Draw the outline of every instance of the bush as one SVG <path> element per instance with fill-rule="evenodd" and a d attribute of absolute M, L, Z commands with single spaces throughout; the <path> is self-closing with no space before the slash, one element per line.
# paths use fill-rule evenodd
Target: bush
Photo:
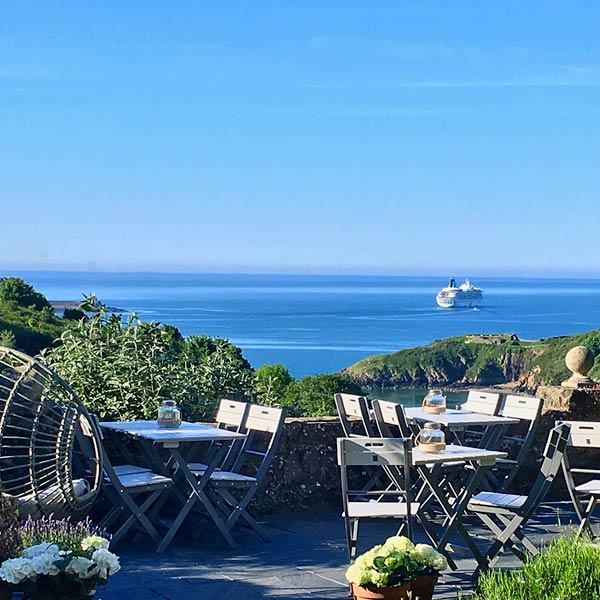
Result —
<path fill-rule="evenodd" d="M 479 577 L 477 600 L 598 600 L 600 596 L 600 547 L 582 539 L 558 538 L 541 553 L 525 564 L 522 571 L 509 572 L 496 570 L 484 573 Z"/>
<path fill-rule="evenodd" d="M 265 365 L 257 370 L 254 376 L 254 380 L 256 399 L 258 403 L 267 406 L 281 406 L 287 387 L 295 381 L 285 366 L 280 364 L 273 365 Z"/>
<path fill-rule="evenodd" d="M 0 302 L 26 308 L 30 307 L 39 310 L 46 308 L 52 309 L 50 304 L 43 294 L 39 293 L 30 285 L 25 282 L 21 279 L 12 277 L 0 279 Z"/>
<path fill-rule="evenodd" d="M 325 374 L 311 377 L 304 377 L 300 381 L 291 383 L 286 389 L 282 401 L 282 405 L 288 408 L 289 413 L 298 416 L 318 417 L 323 416 L 331 416 L 337 414 L 333 395 L 339 392 L 343 393 L 358 394 L 362 393 L 361 387 L 340 374 Z"/>
<path fill-rule="evenodd" d="M 154 419 L 161 402 L 167 398 L 180 404 L 185 419 L 204 419 L 212 414 L 217 399 L 222 395 L 246 398 L 252 394 L 252 372 L 239 349 L 225 340 L 192 338 L 187 343 L 176 328 L 155 323 L 141 323 L 134 314 L 124 321 L 118 315 L 109 315 L 102 306 L 90 319 L 72 322 L 62 335 L 60 345 L 43 353 L 45 359 L 78 393 L 88 408 L 103 419 L 118 420 Z"/>

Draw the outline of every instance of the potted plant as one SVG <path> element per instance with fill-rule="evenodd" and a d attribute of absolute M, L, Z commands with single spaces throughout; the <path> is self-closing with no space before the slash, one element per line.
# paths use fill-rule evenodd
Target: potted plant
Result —
<path fill-rule="evenodd" d="M 440 572 L 447 568 L 447 559 L 428 544 L 413 544 L 407 537 L 395 536 L 387 539 L 383 545 L 378 545 L 358 557 L 346 572 L 346 577 L 351 584 L 354 600 L 431 600 Z"/>
<path fill-rule="evenodd" d="M 117 556 L 108 550 L 109 542 L 88 520 L 74 524 L 66 520 L 41 519 L 36 521 L 30 519 L 16 530 L 20 540 L 20 549 L 15 557 L 5 560 L 0 567 L 0 579 L 9 584 L 12 590 L 22 592 L 26 600 L 90 600 L 94 595 L 97 588 L 106 584 L 109 577 L 120 570 L 119 560 Z"/>

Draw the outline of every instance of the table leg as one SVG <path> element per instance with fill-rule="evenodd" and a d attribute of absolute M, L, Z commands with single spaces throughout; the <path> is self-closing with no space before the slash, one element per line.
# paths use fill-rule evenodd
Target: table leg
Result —
<path fill-rule="evenodd" d="M 456 500 L 454 506 L 452 506 L 439 487 L 437 487 L 435 478 L 426 466 L 420 468 L 421 474 L 449 518 L 444 532 L 438 543 L 437 550 L 442 552 L 449 558 L 446 548 L 452 534 L 456 530 L 463 539 L 480 566 L 485 567 L 486 561 L 462 523 L 461 518 L 466 508 L 469 501 L 476 490 L 484 470 L 487 466 L 479 465 L 472 478 Z"/>
<path fill-rule="evenodd" d="M 177 470 L 185 480 L 191 489 L 187 500 L 156 551 L 161 552 L 165 550 L 181 526 L 183 522 L 196 503 L 200 502 L 227 542 L 231 547 L 235 547 L 236 543 L 229 530 L 208 496 L 204 491 L 205 486 L 209 483 L 210 478 L 216 467 L 222 460 L 228 448 L 228 444 L 222 444 L 213 457 L 211 463 L 200 477 L 196 477 L 189 469 L 186 458 L 180 452 L 178 448 L 168 448 L 177 466 Z"/>

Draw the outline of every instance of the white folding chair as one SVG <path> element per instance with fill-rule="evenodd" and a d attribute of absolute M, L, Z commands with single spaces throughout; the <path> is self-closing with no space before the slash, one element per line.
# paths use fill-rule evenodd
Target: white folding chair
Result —
<path fill-rule="evenodd" d="M 99 524 L 101 528 L 113 529 L 116 524 L 120 522 L 120 526 L 113 532 L 111 540 L 113 544 L 117 544 L 129 531 L 135 525 L 147 532 L 157 546 L 161 543 L 161 539 L 154 525 L 148 517 L 148 513 L 163 494 L 172 487 L 173 483 L 172 479 L 155 473 L 148 469 L 131 465 L 122 465 L 114 467 L 102 443 L 101 448 L 103 464 L 104 478 L 103 490 L 112 505 Z M 97 424 L 97 419 L 94 414 L 92 418 Z M 139 497 L 144 498 L 140 503 Z M 101 435 L 101 428 L 98 426 Z"/>
<path fill-rule="evenodd" d="M 249 403 L 224 398 L 220 400 L 218 409 L 215 418 L 215 427 L 241 433 L 245 432 L 245 425 L 249 407 Z M 234 440 L 230 445 L 221 464 L 216 468 L 226 470 L 230 469 L 237 458 L 243 446 L 243 440 Z M 219 444 L 215 443 L 211 443 L 203 457 L 203 462 L 192 462 L 189 466 L 192 471 L 204 471 L 207 467 L 207 463 L 211 463 L 215 453 L 219 450 L 221 442 Z"/>
<path fill-rule="evenodd" d="M 470 390 L 465 401 L 461 406 L 461 410 L 493 416 L 498 414 L 501 396 L 500 393 L 490 392 L 484 392 L 477 390 Z"/>
<path fill-rule="evenodd" d="M 265 541 L 270 541 L 268 534 L 248 513 L 247 508 L 257 492 L 267 473 L 270 464 L 278 448 L 284 426 L 285 415 L 283 409 L 254 405 L 250 405 L 245 422 L 247 437 L 230 470 L 216 470 L 211 474 L 207 489 L 215 504 L 225 517 L 225 526 L 231 531 L 240 519 L 257 533 Z M 199 477 L 203 476 L 204 470 L 190 469 Z"/>
<path fill-rule="evenodd" d="M 343 512 L 350 561 L 356 557 L 359 522 L 363 519 L 399 519 L 403 522 L 400 527 L 399 534 L 406 528 L 409 538 L 412 533 L 412 520 L 419 510 L 419 504 L 410 501 L 411 480 L 410 475 L 412 444 L 410 438 L 378 438 L 374 439 L 355 437 L 351 438 L 338 438 L 337 455 L 341 473 Z M 394 472 L 401 472 L 402 480 L 395 478 L 393 489 L 375 490 L 371 488 L 355 490 L 349 487 L 349 469 L 356 468 L 363 472 L 365 466 L 378 467 L 382 468 L 388 476 L 393 477 Z"/>
<path fill-rule="evenodd" d="M 373 400 L 372 404 L 377 428 L 381 437 L 388 438 L 399 437 L 406 438 L 410 438 L 414 435 L 408 424 L 403 406 L 399 403 L 381 400 Z"/>
<path fill-rule="evenodd" d="M 364 396 L 342 393 L 336 393 L 334 396 L 335 403 L 345 437 L 354 437 L 357 435 L 372 437 L 376 437 L 376 431 L 371 421 L 367 400 Z M 352 430 L 352 425 L 350 420 L 352 417 L 360 419 L 364 430 L 359 434 L 354 434 Z"/>
<path fill-rule="evenodd" d="M 536 431 L 540 422 L 543 405 L 543 400 L 539 398 L 513 395 L 507 395 L 501 405 L 499 412 L 501 416 L 518 419 L 521 421 L 519 427 L 525 427 L 526 430 L 523 435 L 504 435 L 489 445 L 494 448 L 500 447 L 509 452 L 509 459 L 499 459 L 494 470 L 490 475 L 491 479 L 496 478 L 496 484 L 499 490 L 507 490 L 525 461 L 532 445 Z M 499 432 L 506 433 L 506 428 L 498 428 Z"/>
<path fill-rule="evenodd" d="M 593 532 L 590 520 L 600 497 L 600 469 L 578 468 L 572 468 L 568 450 L 563 456 L 562 467 L 569 494 L 580 522 L 578 534 L 581 535 L 584 531 L 593 537 Z M 568 443 L 568 448 L 584 449 L 600 449 L 600 423 L 596 422 L 572 421 L 560 421 L 556 424 L 563 423 L 571 427 Z M 576 484 L 574 474 L 581 481 L 580 476 L 587 475 L 586 481 Z"/>
<path fill-rule="evenodd" d="M 519 546 L 522 546 L 534 556 L 540 551 L 524 534 L 523 529 L 549 491 L 560 467 L 567 445 L 570 428 L 568 424 L 563 423 L 551 430 L 543 456 L 543 461 L 540 471 L 533 484 L 530 493 L 526 496 L 494 492 L 480 492 L 471 499 L 467 507 L 470 512 L 476 515 L 491 532 L 495 539 L 484 556 L 488 567 L 493 566 L 507 547 L 522 561 L 526 556 Z M 478 573 L 481 566 L 475 571 Z"/>
<path fill-rule="evenodd" d="M 485 392 L 477 390 L 472 390 L 468 392 L 466 401 L 461 405 L 460 409 L 464 411 L 491 416 L 497 416 L 500 405 L 501 394 L 496 392 Z M 466 445 L 471 445 L 471 441 L 477 441 L 479 447 L 484 447 L 489 444 L 489 440 L 493 434 L 493 427 L 482 427 L 484 428 L 470 429 L 463 432 L 463 440 Z"/>

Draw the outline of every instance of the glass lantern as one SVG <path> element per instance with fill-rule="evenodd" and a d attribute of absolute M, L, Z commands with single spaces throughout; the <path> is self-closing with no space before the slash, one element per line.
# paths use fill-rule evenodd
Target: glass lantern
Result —
<path fill-rule="evenodd" d="M 164 400 L 158 411 L 158 418 L 157 422 L 159 427 L 164 428 L 176 428 L 180 427 L 182 422 L 181 417 L 181 413 L 174 400 Z"/>
<path fill-rule="evenodd" d="M 446 447 L 444 430 L 443 431 L 439 423 L 430 422 L 425 424 L 418 434 L 416 442 L 420 449 L 426 452 L 442 452 Z"/>
<path fill-rule="evenodd" d="M 446 398 L 443 394 L 441 390 L 429 390 L 423 401 L 422 407 L 424 412 L 428 413 L 437 414 L 443 414 L 446 410 Z"/>

